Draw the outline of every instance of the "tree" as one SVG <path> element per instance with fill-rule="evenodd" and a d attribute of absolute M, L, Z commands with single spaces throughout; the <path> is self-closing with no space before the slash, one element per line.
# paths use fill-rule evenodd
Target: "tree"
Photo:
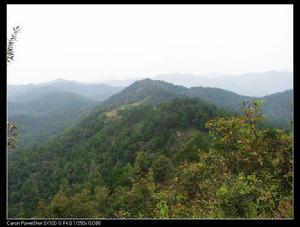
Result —
<path fill-rule="evenodd" d="M 270 128 L 259 128 L 258 125 L 262 119 L 261 107 L 262 102 L 256 100 L 243 106 L 244 116 L 233 117 L 228 119 L 220 118 L 210 121 L 206 125 L 212 138 L 212 148 L 222 155 L 228 170 L 224 172 L 229 176 L 223 180 L 223 184 L 218 191 L 218 198 L 225 217 L 286 217 L 291 215 L 291 206 L 292 184 L 292 139 L 289 133 L 282 130 Z M 279 207 L 286 206 L 286 211 Z"/>
<path fill-rule="evenodd" d="M 20 26 L 15 26 L 17 27 L 13 27 L 13 33 L 12 33 L 10 38 L 8 39 L 7 50 L 7 63 L 12 63 L 14 61 L 15 57 L 15 44 L 17 40 L 17 36 L 18 34 L 21 30 Z"/>
<path fill-rule="evenodd" d="M 48 206 L 42 201 L 38 202 L 37 212 L 39 217 L 62 218 L 93 218 L 101 216 L 97 211 L 95 202 L 92 198 L 90 190 L 84 189 L 82 191 L 73 195 L 69 196 L 64 192 L 60 189 L 55 195 Z"/>
<path fill-rule="evenodd" d="M 16 125 L 10 122 L 7 122 L 7 142 L 8 150 L 10 151 L 16 147 L 18 135 L 18 129 Z"/>

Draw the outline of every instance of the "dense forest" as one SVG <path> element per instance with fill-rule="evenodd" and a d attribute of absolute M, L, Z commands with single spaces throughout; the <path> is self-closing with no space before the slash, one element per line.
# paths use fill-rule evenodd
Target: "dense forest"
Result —
<path fill-rule="evenodd" d="M 8 178 L 8 191 L 9 217 L 95 217 L 134 218 L 284 218 L 293 217 L 292 186 L 293 167 L 292 150 L 292 131 L 282 128 L 280 129 L 264 123 L 265 115 L 263 110 L 268 101 L 252 99 L 239 102 L 239 110 L 228 110 L 221 105 L 216 105 L 205 99 L 188 95 L 186 88 L 162 82 L 143 80 L 132 85 L 98 105 L 89 116 L 81 120 L 78 124 L 46 143 L 42 143 L 26 149 L 21 149 L 9 153 Z"/>

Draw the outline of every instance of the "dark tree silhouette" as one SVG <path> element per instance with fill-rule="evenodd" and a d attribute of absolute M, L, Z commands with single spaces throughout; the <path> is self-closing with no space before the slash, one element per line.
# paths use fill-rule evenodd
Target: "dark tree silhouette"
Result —
<path fill-rule="evenodd" d="M 11 36 L 8 40 L 7 47 L 7 63 L 11 63 L 14 61 L 15 57 L 15 51 L 14 53 L 15 48 L 15 44 L 17 40 L 17 35 L 20 31 L 21 30 L 20 26 L 17 26 L 13 28 L 13 32 Z M 8 150 L 12 150 L 16 146 L 17 142 L 18 129 L 16 125 L 10 122 L 7 122 L 7 138 Z"/>
<path fill-rule="evenodd" d="M 21 30 L 20 26 L 17 26 L 13 28 L 13 32 L 11 36 L 8 40 L 7 49 L 7 63 L 10 63 L 14 61 L 15 54 L 14 50 L 15 48 L 15 44 L 17 40 L 17 35 Z"/>

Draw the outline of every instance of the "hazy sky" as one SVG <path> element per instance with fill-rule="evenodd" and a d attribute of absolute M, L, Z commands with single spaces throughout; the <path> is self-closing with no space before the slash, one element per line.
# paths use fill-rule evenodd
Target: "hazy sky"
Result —
<path fill-rule="evenodd" d="M 8 23 L 8 35 L 12 33 L 12 26 L 19 25 L 23 28 L 16 44 L 16 53 L 15 62 L 8 66 L 8 84 L 15 84 L 43 82 L 60 78 L 88 82 L 103 81 L 109 79 L 123 79 L 133 77 L 152 77 L 158 74 L 171 73 L 186 73 L 201 74 L 211 72 L 215 72 L 239 74 L 250 72 L 259 72 L 284 69 L 292 71 L 293 65 L 293 5 L 288 5 L 7 5 Z"/>

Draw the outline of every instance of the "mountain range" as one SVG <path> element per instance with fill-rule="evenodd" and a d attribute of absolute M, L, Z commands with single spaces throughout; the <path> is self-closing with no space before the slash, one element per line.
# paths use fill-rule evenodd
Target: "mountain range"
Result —
<path fill-rule="evenodd" d="M 90 113 L 97 102 L 91 99 L 69 92 L 57 91 L 53 91 L 40 96 L 28 102 L 10 102 L 7 104 L 8 108 L 8 120 L 16 123 L 19 129 L 19 135 L 18 148 L 22 148 L 44 142 L 62 133 L 66 129 L 73 126 L 75 124 Z"/>
<path fill-rule="evenodd" d="M 282 92 L 286 90 L 293 89 L 293 73 L 289 71 L 285 70 L 279 71 L 270 71 L 259 73 L 249 73 L 238 75 L 219 73 L 211 73 L 199 75 L 190 74 L 186 73 L 179 73 L 163 74 L 152 77 L 155 80 L 163 80 L 163 81 L 187 87 L 199 87 L 197 86 L 219 88 L 231 91 L 241 95 L 249 96 L 260 97 L 273 94 L 273 93 Z M 140 80 L 144 77 L 134 78 L 119 80 L 110 80 L 103 82 L 110 85 L 127 87 L 136 80 Z"/>
<path fill-rule="evenodd" d="M 44 83 L 37 84 L 17 85 L 9 85 L 7 88 L 7 96 L 8 102 L 29 102 L 42 95 L 44 95 L 50 92 L 60 91 L 67 92 L 71 92 L 85 97 L 97 101 L 101 101 L 111 96 L 112 95 L 117 93 L 123 89 L 123 87 L 119 87 L 111 86 L 103 84 L 90 84 L 82 83 L 74 81 L 70 81 L 61 79 L 56 79 L 56 80 Z"/>
<path fill-rule="evenodd" d="M 107 108 L 113 109 L 119 107 L 123 108 L 127 106 L 145 104 L 156 106 L 164 102 L 170 101 L 176 98 L 195 97 L 224 109 L 228 112 L 241 113 L 240 104 L 244 101 L 249 101 L 254 99 L 254 97 L 239 95 L 233 92 L 218 88 L 200 87 L 193 87 L 189 88 L 165 82 L 148 79 L 144 79 L 133 83 L 129 86 L 125 88 L 117 87 L 112 87 L 112 91 L 109 92 L 109 86 L 103 85 L 87 85 L 72 81 L 58 80 L 37 85 L 17 86 L 10 86 L 8 93 L 8 120 L 18 123 L 20 132 L 19 148 L 44 142 L 62 133 L 67 129 L 77 124 L 80 120 L 101 110 Z M 283 92 L 265 96 L 261 98 L 264 102 L 263 111 L 267 121 L 279 127 L 285 128 L 289 128 L 292 116 L 292 99 L 293 93 L 291 89 Z M 95 94 L 103 102 L 95 101 Z M 90 94 L 87 88 L 92 88 Z M 118 89 L 122 91 L 116 93 Z"/>

